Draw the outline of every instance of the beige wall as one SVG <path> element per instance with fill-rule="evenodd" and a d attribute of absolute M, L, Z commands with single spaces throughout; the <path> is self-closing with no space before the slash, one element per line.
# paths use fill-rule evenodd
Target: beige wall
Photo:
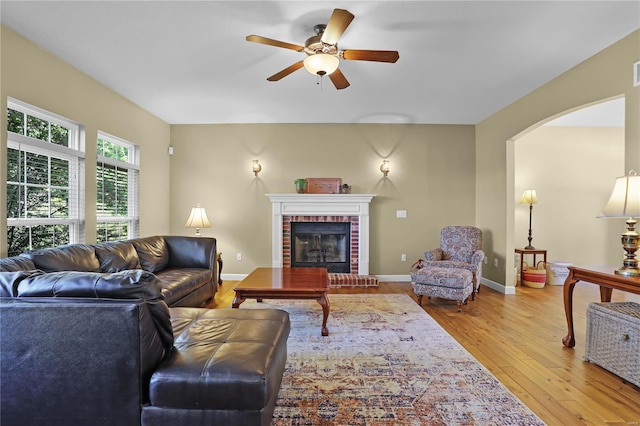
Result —
<path fill-rule="evenodd" d="M 86 140 L 86 202 L 87 242 L 95 242 L 95 205 L 96 201 L 95 172 L 96 143 L 98 130 L 117 136 L 140 146 L 141 153 L 140 196 L 140 232 L 142 236 L 169 233 L 169 157 L 167 153 L 170 132 L 169 125 L 62 61 L 46 52 L 3 25 L 1 31 L 1 110 L 6 111 L 7 96 L 14 98 L 73 120 L 85 126 Z M 0 255 L 6 255 L 6 202 L 0 203 Z M 6 176 L 6 131 L 2 131 L 0 142 L 0 176 Z M 1 200 L 6 200 L 6 185 L 0 185 Z M 2 114 L 1 128 L 6 130 L 6 114 Z"/>
<path fill-rule="evenodd" d="M 438 246 L 440 227 L 450 224 L 473 224 L 475 200 L 475 155 L 473 126 L 418 125 L 333 124 L 315 125 L 183 125 L 171 127 L 171 142 L 175 152 L 171 159 L 171 233 L 189 235 L 194 231 L 183 227 L 191 207 L 198 202 L 205 208 L 212 222 L 212 228 L 202 230 L 202 234 L 216 237 L 225 261 L 223 274 L 247 274 L 255 267 L 271 265 L 271 205 L 266 193 L 295 193 L 293 180 L 306 177 L 338 177 L 352 186 L 352 192 L 376 194 L 371 205 L 371 233 L 370 274 L 408 276 L 409 266 L 428 249 Z M 259 158 L 264 170 L 256 178 L 250 170 L 250 161 Z M 383 158 L 390 159 L 391 171 L 386 179 L 379 170 Z M 396 219 L 395 212 L 400 209 L 407 210 L 408 219 Z M 408 262 L 400 262 L 402 252 L 407 254 Z M 236 261 L 236 253 L 243 253 L 243 261 Z"/>
<path fill-rule="evenodd" d="M 485 231 L 485 248 L 489 257 L 499 259 L 499 268 L 484 268 L 483 275 L 492 281 L 502 284 L 513 285 L 514 220 L 512 211 L 515 204 L 514 169 L 513 160 L 515 140 L 537 125 L 566 112 L 613 97 L 625 96 L 625 170 L 640 168 L 640 86 L 632 87 L 632 65 L 640 59 L 640 30 L 633 33 L 483 121 L 476 126 L 476 224 Z"/>
<path fill-rule="evenodd" d="M 598 218 L 610 195 L 616 177 L 624 174 L 624 128 L 617 128 L 542 126 L 515 141 L 515 199 L 517 203 L 526 188 L 535 188 L 540 202 L 533 206 L 532 243 L 536 248 L 547 250 L 548 260 L 569 261 L 577 265 L 604 264 L 621 265 L 624 255 L 618 235 L 625 230 L 624 219 L 606 219 Z M 515 247 L 526 247 L 529 225 L 529 205 L 515 204 Z"/>

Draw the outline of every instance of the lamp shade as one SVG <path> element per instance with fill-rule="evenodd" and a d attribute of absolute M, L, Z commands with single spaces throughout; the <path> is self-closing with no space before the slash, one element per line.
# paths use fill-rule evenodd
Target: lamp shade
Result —
<path fill-rule="evenodd" d="M 200 204 L 198 204 L 192 208 L 190 215 L 186 222 L 184 226 L 190 228 L 207 228 L 212 226 L 207 216 L 205 209 L 200 206 Z"/>
<path fill-rule="evenodd" d="M 640 216 L 640 176 L 637 176 L 633 171 L 627 176 L 617 177 L 610 199 L 603 209 L 602 217 L 609 217 L 630 218 Z"/>
<path fill-rule="evenodd" d="M 331 74 L 338 68 L 339 64 L 339 60 L 335 55 L 321 53 L 311 55 L 304 59 L 303 63 L 306 70 L 310 73 L 314 75 L 318 75 L 322 76 Z"/>
<path fill-rule="evenodd" d="M 528 189 L 526 190 L 525 190 L 520 200 L 519 199 L 519 204 L 527 204 L 531 205 L 539 203 L 538 202 L 538 200 L 535 189 Z"/>

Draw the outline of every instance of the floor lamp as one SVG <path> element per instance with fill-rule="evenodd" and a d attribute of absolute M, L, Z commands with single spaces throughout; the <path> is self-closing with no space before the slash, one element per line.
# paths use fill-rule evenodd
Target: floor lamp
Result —
<path fill-rule="evenodd" d="M 634 218 L 640 216 L 640 176 L 637 176 L 635 171 L 631 170 L 628 176 L 617 177 L 611 196 L 609 200 L 603 209 L 603 215 L 598 217 L 621 218 L 626 218 L 627 230 L 621 234 L 621 240 L 623 248 L 626 252 L 622 268 L 615 270 L 616 274 L 628 276 L 640 276 L 640 271 L 636 257 L 636 253 L 640 239 L 640 235 L 635 229 L 636 221 Z"/>
<path fill-rule="evenodd" d="M 528 241 L 528 245 L 524 248 L 529 250 L 533 250 L 536 248 L 531 244 L 532 240 L 532 213 L 533 205 L 538 203 L 538 200 L 535 189 L 526 189 L 523 194 L 521 200 L 520 198 L 519 204 L 529 204 L 529 218 Z"/>

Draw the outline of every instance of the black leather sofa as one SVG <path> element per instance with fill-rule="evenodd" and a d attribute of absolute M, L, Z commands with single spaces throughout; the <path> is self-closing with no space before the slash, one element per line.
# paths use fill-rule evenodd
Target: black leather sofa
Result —
<path fill-rule="evenodd" d="M 280 310 L 258 309 L 209 309 L 193 307 L 169 307 L 165 301 L 168 294 L 179 304 L 190 296 L 169 291 L 169 276 L 181 275 L 175 269 L 200 269 L 205 259 L 215 259 L 215 239 L 211 253 L 202 254 L 203 240 L 184 237 L 164 237 L 170 254 L 166 267 L 153 272 L 143 269 L 122 269 L 115 264 L 128 256 L 110 257 L 114 271 L 56 271 L 56 263 L 73 257 L 79 269 L 95 269 L 95 259 L 87 256 L 88 246 L 66 246 L 45 261 L 41 253 L 0 259 L 0 406 L 0 425 L 269 425 L 271 421 L 287 357 L 286 343 L 290 329 L 288 313 Z M 141 266 L 149 265 L 150 250 L 139 256 Z M 102 270 L 107 257 L 97 254 Z M 192 256 L 200 261 L 186 261 L 191 248 Z M 39 269 L 36 265 L 48 267 L 50 271 Z"/>
<path fill-rule="evenodd" d="M 203 237 L 169 236 L 152 236 L 124 241 L 94 245 L 75 244 L 30 251 L 15 257 L 0 259 L 0 272 L 38 269 L 47 272 L 73 271 L 110 273 L 134 269 L 140 269 L 153 273 L 162 284 L 162 293 L 166 302 L 170 307 L 179 306 L 197 307 L 214 297 L 217 287 L 216 238 Z"/>

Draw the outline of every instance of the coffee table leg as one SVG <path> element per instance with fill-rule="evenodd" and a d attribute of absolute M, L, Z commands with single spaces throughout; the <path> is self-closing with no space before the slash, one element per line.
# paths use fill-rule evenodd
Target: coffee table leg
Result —
<path fill-rule="evenodd" d="M 329 315 L 330 309 L 329 300 L 325 291 L 318 300 L 318 303 L 322 306 L 323 310 L 322 336 L 327 336 L 330 334 L 326 325 Z"/>
<path fill-rule="evenodd" d="M 238 308 L 240 304 L 242 304 L 245 300 L 242 296 L 240 292 L 236 291 L 236 293 L 234 299 L 232 303 L 232 308 Z"/>

